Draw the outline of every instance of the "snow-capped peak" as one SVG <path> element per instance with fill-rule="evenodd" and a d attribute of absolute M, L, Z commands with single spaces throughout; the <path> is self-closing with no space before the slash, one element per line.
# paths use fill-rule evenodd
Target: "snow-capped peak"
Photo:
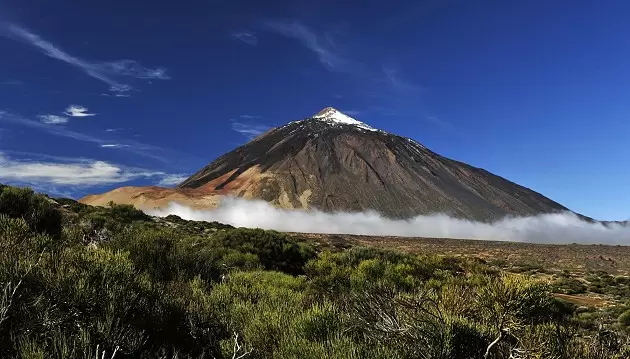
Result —
<path fill-rule="evenodd" d="M 366 130 L 373 131 L 377 131 L 377 130 L 368 125 L 349 116 L 331 107 L 327 107 L 322 110 L 316 114 L 312 116 L 312 118 L 318 120 L 327 122 L 333 124 L 341 124 L 352 125 Z"/>

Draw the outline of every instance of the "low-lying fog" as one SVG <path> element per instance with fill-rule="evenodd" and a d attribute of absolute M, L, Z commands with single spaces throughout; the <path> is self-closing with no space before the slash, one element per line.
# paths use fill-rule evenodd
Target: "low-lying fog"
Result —
<path fill-rule="evenodd" d="M 151 215 L 162 216 L 173 214 L 189 220 L 217 221 L 239 227 L 250 227 L 292 232 L 403 236 L 411 237 L 459 238 L 545 243 L 617 244 L 630 245 L 630 226 L 623 226 L 619 224 L 604 225 L 599 223 L 589 223 L 581 220 L 571 212 L 515 218 L 506 218 L 490 224 L 458 219 L 441 214 L 417 217 L 407 220 L 394 220 L 385 218 L 374 212 L 348 213 L 327 213 L 315 210 L 309 211 L 279 209 L 263 201 L 251 201 L 238 198 L 228 198 L 223 200 L 220 208 L 208 210 L 197 210 L 174 203 L 163 209 L 149 211 Z"/>

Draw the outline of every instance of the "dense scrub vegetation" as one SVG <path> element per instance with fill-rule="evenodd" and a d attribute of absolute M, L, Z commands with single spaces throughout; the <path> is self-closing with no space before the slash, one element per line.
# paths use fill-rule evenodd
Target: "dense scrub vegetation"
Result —
<path fill-rule="evenodd" d="M 523 275 L 500 272 L 477 260 L 434 256 L 421 256 L 367 248 L 321 251 L 284 234 L 271 231 L 237 228 L 215 223 L 186 221 L 174 216 L 156 220 L 129 206 L 89 207 L 70 200 L 53 200 L 28 190 L 2 186 L 0 190 L 0 357 L 30 358 L 244 358 L 560 358 L 597 359 L 630 357 L 626 328 L 630 325 L 630 308 L 619 308 L 619 321 L 602 327 L 594 320 L 588 323 L 574 306 L 553 298 L 550 285 Z M 619 279 L 612 290 L 625 292 L 628 282 Z M 582 290 L 580 286 L 567 282 L 567 290 Z"/>

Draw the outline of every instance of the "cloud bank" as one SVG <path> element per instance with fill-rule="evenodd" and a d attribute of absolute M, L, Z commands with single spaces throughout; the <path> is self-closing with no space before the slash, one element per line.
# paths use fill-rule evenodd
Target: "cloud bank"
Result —
<path fill-rule="evenodd" d="M 92 186 L 122 183 L 137 179 L 151 179 L 161 184 L 171 184 L 178 179 L 182 178 L 182 175 L 127 167 L 103 161 L 83 159 L 30 160 L 26 159 L 12 159 L 0 152 L 0 181 L 8 181 L 34 185 L 83 186 L 87 187 Z"/>
<path fill-rule="evenodd" d="M 167 208 L 150 211 L 151 215 L 162 216 L 173 214 L 189 220 L 217 221 L 240 227 L 254 227 L 292 232 L 368 235 L 443 238 L 463 238 L 489 240 L 541 243 L 619 244 L 630 245 L 630 226 L 623 226 L 619 224 L 604 225 L 582 221 L 573 213 L 546 214 L 531 217 L 507 218 L 490 224 L 452 218 L 442 214 L 420 216 L 407 220 L 394 220 L 385 218 L 374 212 L 350 213 L 326 213 L 319 211 L 288 210 L 276 208 L 263 201 L 249 201 L 238 198 L 225 198 L 219 208 L 211 210 L 196 210 L 172 202 Z"/>

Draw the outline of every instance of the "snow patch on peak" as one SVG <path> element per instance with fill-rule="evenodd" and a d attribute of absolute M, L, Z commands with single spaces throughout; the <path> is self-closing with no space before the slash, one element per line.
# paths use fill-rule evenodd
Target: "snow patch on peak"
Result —
<path fill-rule="evenodd" d="M 405 139 L 413 145 L 423 149 L 426 149 L 426 147 L 418 142 L 410 138 L 407 138 Z"/>
<path fill-rule="evenodd" d="M 363 129 L 371 131 L 378 131 L 378 130 L 364 123 L 344 114 L 341 112 L 331 107 L 327 107 L 311 117 L 314 119 L 327 122 L 333 124 L 340 124 L 351 125 Z"/>

